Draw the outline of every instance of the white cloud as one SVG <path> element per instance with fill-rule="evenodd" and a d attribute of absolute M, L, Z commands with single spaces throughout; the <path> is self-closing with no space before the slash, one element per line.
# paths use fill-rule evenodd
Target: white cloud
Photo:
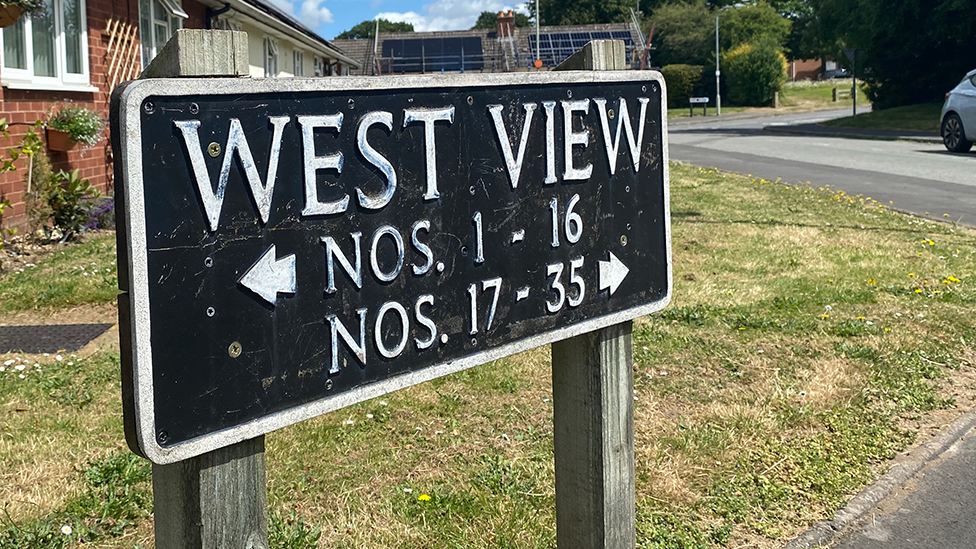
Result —
<path fill-rule="evenodd" d="M 316 28 L 323 24 L 334 23 L 333 13 L 327 8 L 321 5 L 325 0 L 303 0 L 300 8 L 300 12 L 296 14 L 295 6 L 295 2 L 290 0 L 268 0 L 274 5 L 290 15 L 297 18 L 311 28 Z"/>
<path fill-rule="evenodd" d="M 301 6 L 301 10 L 299 18 L 303 23 L 312 28 L 316 28 L 323 24 L 329 24 L 334 22 L 333 15 L 329 9 L 321 5 L 324 0 L 304 0 Z"/>
<path fill-rule="evenodd" d="M 412 11 L 404 13 L 390 12 L 379 13 L 376 17 L 396 22 L 407 22 L 412 24 L 417 32 L 470 29 L 475 23 L 479 15 L 485 11 L 499 12 L 503 10 L 516 9 L 512 5 L 496 0 L 468 0 L 464 1 L 450 0 L 437 0 L 423 6 L 423 15 Z M 525 11 L 519 7 L 518 11 Z"/>
<path fill-rule="evenodd" d="M 392 22 L 404 22 L 412 24 L 416 31 L 427 31 L 425 17 L 413 11 L 404 13 L 392 12 L 385 12 L 377 14 L 374 19 L 385 19 Z"/>

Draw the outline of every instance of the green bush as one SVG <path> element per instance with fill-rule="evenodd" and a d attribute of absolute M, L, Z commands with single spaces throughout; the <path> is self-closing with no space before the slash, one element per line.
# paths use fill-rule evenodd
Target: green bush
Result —
<path fill-rule="evenodd" d="M 743 106 L 768 106 L 772 104 L 775 92 L 779 91 L 786 80 L 786 61 L 779 48 L 774 42 L 764 41 L 754 44 L 745 44 L 736 48 L 722 56 L 722 74 L 728 90 L 727 95 L 732 103 Z"/>
<path fill-rule="evenodd" d="M 90 207 L 90 202 L 100 196 L 99 191 L 90 185 L 89 181 L 80 177 L 78 169 L 68 173 L 61 169 L 54 177 L 52 184 L 48 190 L 48 204 L 52 212 L 53 225 L 62 232 L 62 241 L 67 241 L 74 235 L 82 231 L 87 220 Z"/>
<path fill-rule="evenodd" d="M 687 107 L 689 98 L 694 96 L 701 84 L 703 67 L 698 65 L 674 64 L 665 66 L 661 70 L 667 85 L 669 108 L 678 108 Z"/>

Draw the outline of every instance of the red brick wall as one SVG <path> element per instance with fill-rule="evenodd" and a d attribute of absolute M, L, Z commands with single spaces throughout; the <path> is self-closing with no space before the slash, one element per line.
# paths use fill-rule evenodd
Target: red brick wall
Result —
<path fill-rule="evenodd" d="M 9 148 L 16 145 L 23 135 L 27 124 L 45 119 L 56 103 L 70 101 L 96 110 L 108 119 L 111 90 L 109 88 L 109 66 L 112 60 L 108 50 L 109 36 L 105 31 L 111 18 L 138 27 L 139 10 L 138 0 L 86 0 L 87 10 L 90 85 L 98 88 L 98 92 L 73 92 L 0 89 L 0 117 L 11 123 L 9 140 L 0 139 L 0 151 L 7 157 Z M 103 139 L 90 149 L 79 145 L 69 152 L 47 151 L 54 171 L 61 169 L 68 171 L 76 169 L 104 194 L 113 190 L 112 152 L 108 142 L 107 127 Z M 0 201 L 6 199 L 12 204 L 4 213 L 2 224 L 7 227 L 22 226 L 26 221 L 23 197 L 25 185 L 26 162 L 22 160 L 17 162 L 18 170 L 0 174 Z M 190 18 L 185 23 L 185 28 L 204 28 L 205 6 L 193 0 L 183 0 L 183 6 Z"/>
<path fill-rule="evenodd" d="M 789 75 L 791 79 L 796 81 L 801 80 L 815 80 L 819 79 L 822 73 L 822 60 L 818 58 L 817 59 L 799 60 L 793 61 L 788 68 Z"/>

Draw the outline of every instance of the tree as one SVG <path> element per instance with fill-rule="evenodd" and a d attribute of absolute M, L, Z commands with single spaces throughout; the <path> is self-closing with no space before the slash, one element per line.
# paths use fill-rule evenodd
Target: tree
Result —
<path fill-rule="evenodd" d="M 858 48 L 857 76 L 865 81 L 868 93 L 875 107 L 881 109 L 908 104 L 943 101 L 945 92 L 952 88 L 968 70 L 973 68 L 973 53 L 976 49 L 976 10 L 972 10 L 972 0 L 809 0 L 813 13 L 802 29 L 806 44 L 818 46 L 822 54 L 831 56 L 850 67 L 843 50 Z"/>
<path fill-rule="evenodd" d="M 354 26 L 350 29 L 336 36 L 336 39 L 366 39 L 373 38 L 376 29 L 377 20 L 366 20 Z M 392 22 L 385 19 L 379 19 L 379 33 L 415 32 L 412 24 L 404 22 Z"/>
<path fill-rule="evenodd" d="M 704 2 L 698 2 L 666 4 L 654 10 L 650 19 L 655 25 L 654 45 L 656 49 L 651 54 L 653 66 L 661 66 L 675 64 L 704 65 L 714 63 L 712 50 L 714 46 L 714 17 Z"/>
<path fill-rule="evenodd" d="M 803 40 L 803 30 L 807 25 L 813 14 L 811 3 L 807 0 L 769 0 L 769 4 L 783 17 L 791 22 L 790 32 L 784 43 L 784 48 L 787 58 L 791 60 L 808 59 L 819 57 L 818 52 L 808 47 Z"/>
<path fill-rule="evenodd" d="M 485 29 L 492 30 L 496 28 L 497 26 L 498 13 L 491 11 L 483 11 L 476 22 L 472 29 Z M 533 25 L 529 17 L 519 12 L 514 12 L 514 23 L 515 27 L 528 27 Z"/>
<path fill-rule="evenodd" d="M 539 0 L 539 10 L 541 14 L 540 25 L 573 25 L 620 22 L 630 21 L 630 9 L 636 6 L 634 0 Z M 535 21 L 535 0 L 526 2 L 525 6 L 530 12 L 530 17 Z"/>
<path fill-rule="evenodd" d="M 720 47 L 722 51 L 734 49 L 742 44 L 769 40 L 780 46 L 785 45 L 792 25 L 791 21 L 778 13 L 776 9 L 764 2 L 759 2 L 754 4 L 741 5 L 722 12 L 719 19 L 720 33 Z"/>

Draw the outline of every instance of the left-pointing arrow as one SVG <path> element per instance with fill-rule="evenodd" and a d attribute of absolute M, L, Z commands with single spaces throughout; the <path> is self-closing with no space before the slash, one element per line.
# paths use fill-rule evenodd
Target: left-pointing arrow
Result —
<path fill-rule="evenodd" d="M 277 303 L 277 293 L 295 293 L 297 285 L 296 278 L 296 256 L 292 254 L 276 260 L 276 248 L 273 244 L 243 276 L 238 282 L 259 296 L 273 306 Z"/>

